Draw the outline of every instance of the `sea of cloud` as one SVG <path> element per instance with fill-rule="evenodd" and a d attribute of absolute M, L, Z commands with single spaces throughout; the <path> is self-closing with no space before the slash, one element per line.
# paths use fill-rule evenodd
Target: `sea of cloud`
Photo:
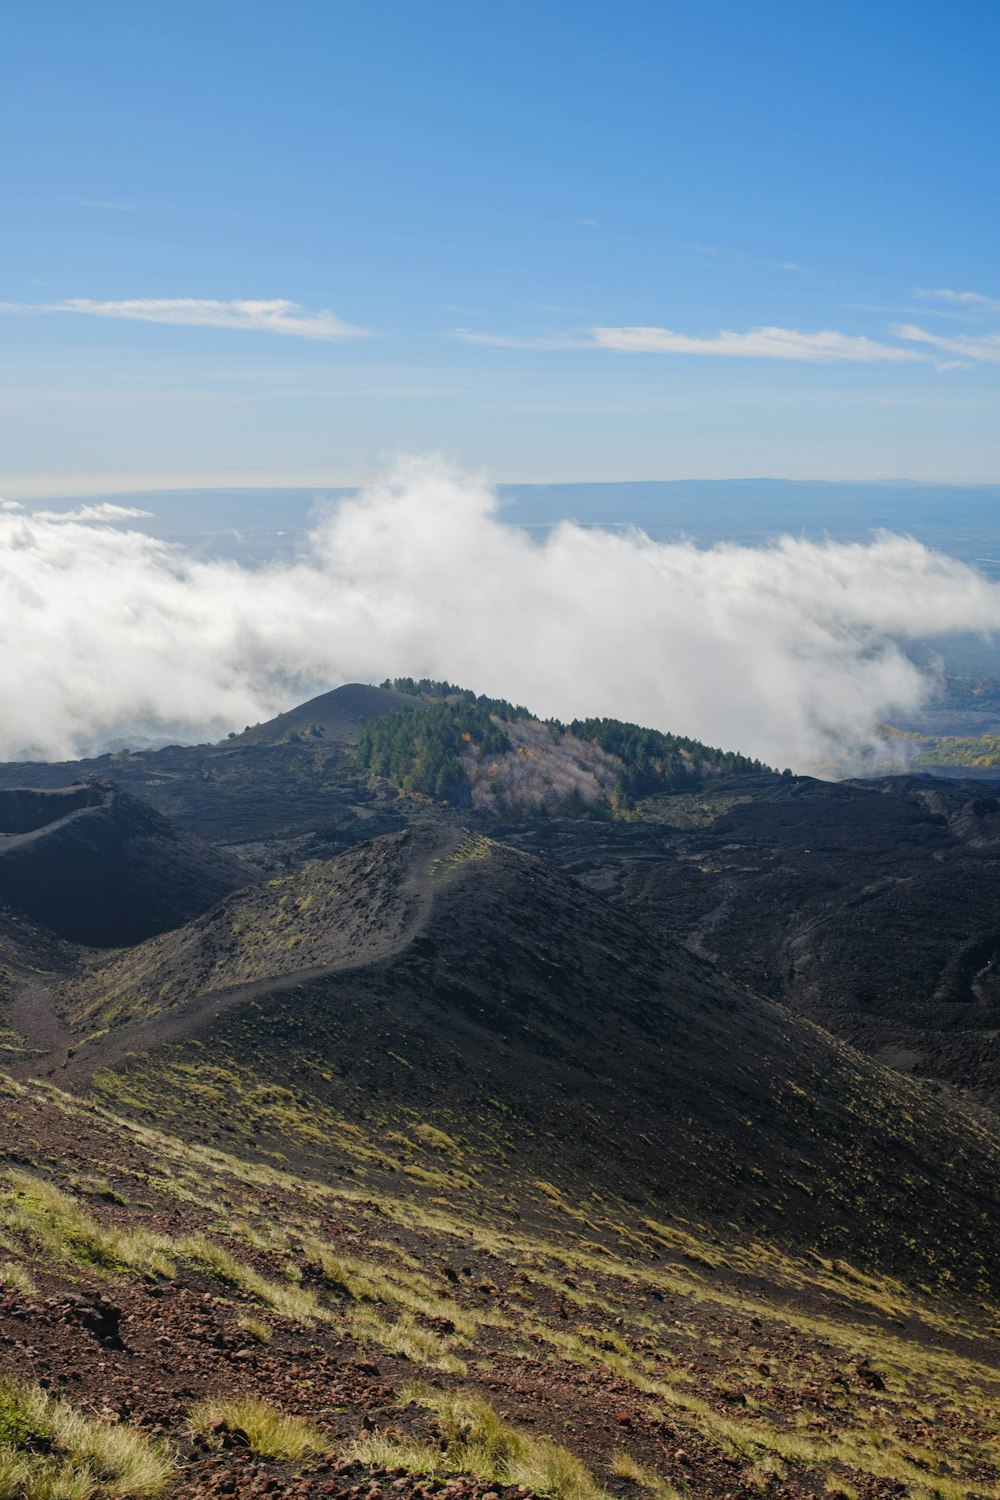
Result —
<path fill-rule="evenodd" d="M 866 544 L 784 538 L 768 548 L 652 541 L 642 532 L 605 531 L 564 523 L 540 538 L 503 521 L 496 492 L 486 483 L 429 460 L 400 463 L 387 478 L 320 514 L 300 558 L 261 569 L 197 558 L 130 528 L 127 509 L 92 505 L 73 513 L 0 509 L 0 759 L 59 759 L 98 751 L 110 743 L 218 739 L 343 682 L 403 675 L 440 677 L 528 704 L 543 716 L 608 715 L 686 734 L 799 770 L 863 762 L 881 749 L 878 722 L 916 712 L 934 690 L 934 679 L 905 654 L 907 640 L 1000 629 L 1000 588 L 966 565 L 904 536 L 881 534 Z"/>

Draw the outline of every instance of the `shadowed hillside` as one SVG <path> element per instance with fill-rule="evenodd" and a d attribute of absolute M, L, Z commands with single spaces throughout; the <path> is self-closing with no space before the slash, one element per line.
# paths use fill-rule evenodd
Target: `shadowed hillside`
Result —
<path fill-rule="evenodd" d="M 683 942 L 735 979 L 817 1021 L 887 1065 L 965 1090 L 974 1104 L 1000 1111 L 1000 917 L 1000 816 L 995 787 L 914 777 L 862 783 L 824 783 L 805 778 L 730 781 L 692 795 L 643 801 L 633 822 L 582 831 L 569 822 L 503 824 L 500 836 L 554 861 L 632 912 L 653 931 Z"/>
<path fill-rule="evenodd" d="M 62 937 L 96 947 L 134 942 L 187 920 L 251 878 L 239 863 L 178 830 L 154 810 L 105 784 L 95 783 L 49 791 L 18 789 L 0 791 L 0 898 Z"/>
<path fill-rule="evenodd" d="M 371 1162 L 392 1160 L 391 1138 L 419 1118 L 454 1142 L 461 1168 L 488 1196 L 509 1195 L 513 1212 L 546 1179 L 595 1198 L 622 1185 L 622 1142 L 628 1142 L 626 1192 L 636 1200 L 755 1225 L 786 1242 L 860 1254 L 871 1264 L 972 1285 L 996 1281 L 1000 1260 L 997 1140 L 938 1109 L 920 1089 L 874 1066 L 818 1029 L 736 987 L 680 947 L 658 943 L 632 919 L 546 864 L 477 836 L 430 827 L 374 841 L 336 860 L 239 894 L 195 922 L 111 960 L 67 986 L 62 1004 L 76 1033 L 94 1040 L 77 1049 L 64 1075 L 71 1082 L 94 1073 L 102 1096 L 170 1118 L 178 1129 L 293 1152 L 311 1172 L 331 1172 L 336 1142 L 364 1122 Z"/>

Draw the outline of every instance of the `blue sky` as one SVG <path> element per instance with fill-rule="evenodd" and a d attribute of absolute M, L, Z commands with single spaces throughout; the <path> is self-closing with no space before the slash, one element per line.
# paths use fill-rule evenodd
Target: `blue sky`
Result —
<path fill-rule="evenodd" d="M 0 492 L 12 497 L 185 485 L 333 485 L 365 481 L 399 453 L 438 452 L 501 481 L 745 476 L 1000 481 L 1000 193 L 996 77 L 1000 56 L 1000 10 L 995 3 L 619 3 L 424 0 L 266 4 L 12 0 L 3 14 L 7 68 L 0 124 L 9 147 L 0 181 Z"/>

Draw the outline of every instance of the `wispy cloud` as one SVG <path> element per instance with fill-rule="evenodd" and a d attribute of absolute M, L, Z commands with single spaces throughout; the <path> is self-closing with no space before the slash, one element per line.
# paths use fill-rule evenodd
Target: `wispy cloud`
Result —
<path fill-rule="evenodd" d="M 475 332 L 465 328 L 453 330 L 453 335 L 467 343 L 501 349 L 530 350 L 603 349 L 621 353 L 661 353 L 746 358 L 761 358 L 808 362 L 912 362 L 925 358 L 914 350 L 832 331 L 809 333 L 769 326 L 738 332 L 727 330 L 708 336 L 693 336 L 654 326 L 594 327 L 578 335 L 560 334 L 535 337 Z"/>
<path fill-rule="evenodd" d="M 985 311 L 1000 311 L 1000 299 L 972 291 L 960 291 L 948 289 L 925 289 L 921 288 L 916 290 L 916 297 L 938 300 L 970 309 Z"/>
<path fill-rule="evenodd" d="M 877 342 L 862 336 L 854 336 L 828 330 L 811 333 L 771 326 L 757 327 L 742 333 L 728 330 L 706 337 L 691 336 L 660 327 L 599 327 L 591 330 L 595 340 L 601 347 L 624 353 L 668 353 L 745 358 L 761 358 L 808 362 L 852 361 L 866 363 L 911 361 L 921 357 L 913 351 Z"/>
<path fill-rule="evenodd" d="M 254 299 L 147 298 L 106 301 L 75 298 L 43 304 L 0 302 L 0 312 L 25 315 L 63 313 L 80 314 L 95 317 L 171 325 L 259 331 L 323 341 L 340 341 L 367 335 L 369 331 L 346 323 L 327 310 L 307 311 L 299 304 L 287 299 L 258 300 Z"/>
<path fill-rule="evenodd" d="M 593 339 L 561 334 L 534 336 L 529 335 L 523 336 L 477 332 L 466 328 L 452 329 L 452 336 L 465 343 L 490 348 L 518 350 L 551 350 L 593 347 Z"/>
<path fill-rule="evenodd" d="M 150 519 L 154 513 L 147 510 L 105 502 L 101 502 L 63 511 L 41 510 L 32 512 L 32 519 L 36 521 L 41 520 L 54 523 L 85 523 L 90 522 L 111 523 L 134 519 Z"/>
<path fill-rule="evenodd" d="M 970 335 L 939 335 L 912 324 L 896 325 L 893 331 L 897 337 L 922 344 L 956 356 L 960 362 L 994 363 L 1000 361 L 1000 334 Z M 954 362 L 940 368 L 955 368 Z"/>

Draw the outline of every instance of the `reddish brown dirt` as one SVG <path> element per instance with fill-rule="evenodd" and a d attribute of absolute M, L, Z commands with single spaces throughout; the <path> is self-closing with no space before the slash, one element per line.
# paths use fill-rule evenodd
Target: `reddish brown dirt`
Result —
<path fill-rule="evenodd" d="M 34 1257 L 35 1294 L 0 1293 L 0 1370 L 39 1383 L 88 1411 L 131 1422 L 170 1439 L 180 1462 L 170 1495 L 192 1500 L 221 1495 L 298 1497 L 302 1500 L 426 1500 L 439 1493 L 451 1500 L 513 1500 L 520 1492 L 441 1474 L 428 1480 L 344 1461 L 351 1440 L 373 1428 L 427 1438 L 435 1429 L 425 1409 L 399 1404 L 399 1389 L 415 1379 L 440 1387 L 464 1386 L 483 1393 L 506 1419 L 572 1447 L 607 1487 L 632 1500 L 643 1492 L 608 1471 L 609 1456 L 619 1447 L 704 1500 L 758 1500 L 748 1463 L 727 1456 L 663 1414 L 615 1371 L 552 1362 L 548 1346 L 495 1327 L 480 1328 L 464 1377 L 444 1376 L 377 1348 L 360 1349 L 346 1322 L 302 1327 L 270 1315 L 244 1295 L 182 1262 L 171 1280 L 132 1273 L 110 1276 L 74 1265 L 54 1266 Z M 698 1390 L 720 1415 L 742 1415 L 747 1401 L 766 1386 L 773 1419 L 790 1424 L 807 1412 L 813 1430 L 836 1436 L 844 1392 L 856 1411 L 878 1417 L 881 1398 L 864 1361 L 788 1322 L 656 1292 L 638 1280 L 624 1288 L 630 1312 L 654 1312 L 659 1332 L 648 1348 L 696 1377 Z M 207 1202 L 196 1206 L 156 1181 L 156 1151 L 87 1113 L 65 1114 L 34 1093 L 3 1098 L 0 1157 L 76 1190 L 88 1212 L 107 1226 L 138 1227 L 177 1236 L 204 1231 L 271 1279 L 281 1279 L 282 1261 L 220 1231 L 220 1222 L 241 1208 L 239 1183 L 224 1174 L 206 1176 Z M 573 1277 L 559 1290 L 510 1260 L 440 1231 L 404 1229 L 373 1202 L 306 1201 L 291 1187 L 267 1184 L 257 1200 L 275 1224 L 296 1222 L 305 1210 L 336 1250 L 383 1260 L 393 1244 L 439 1275 L 442 1291 L 467 1309 L 524 1310 L 549 1328 L 572 1328 L 582 1315 L 572 1303 Z M 192 1404 L 203 1396 L 257 1395 L 320 1426 L 333 1444 L 328 1457 L 298 1467 L 255 1457 L 237 1438 L 194 1439 L 186 1422 Z M 816 1494 L 816 1477 L 790 1471 L 767 1487 L 774 1500 L 800 1500 Z M 982 1443 L 990 1435 L 976 1418 L 943 1412 L 937 1429 Z M 853 1475 L 860 1500 L 887 1500 L 905 1493 L 896 1483 Z M 304 1282 L 336 1307 L 336 1299 L 303 1250 L 296 1260 Z M 275 1329 L 270 1343 L 253 1343 L 238 1321 L 243 1313 L 259 1314 Z M 584 1317 L 605 1329 L 609 1350 L 621 1322 L 593 1306 Z M 994 1494 L 1000 1472 L 983 1470 L 978 1495 Z M 932 1429 L 914 1424 L 908 1440 L 926 1443 Z M 743 1376 L 734 1380 L 731 1361 L 736 1348 L 743 1358 Z M 104 1303 L 103 1329 L 87 1309 Z M 957 1334 L 951 1342 L 960 1353 L 973 1346 Z"/>

